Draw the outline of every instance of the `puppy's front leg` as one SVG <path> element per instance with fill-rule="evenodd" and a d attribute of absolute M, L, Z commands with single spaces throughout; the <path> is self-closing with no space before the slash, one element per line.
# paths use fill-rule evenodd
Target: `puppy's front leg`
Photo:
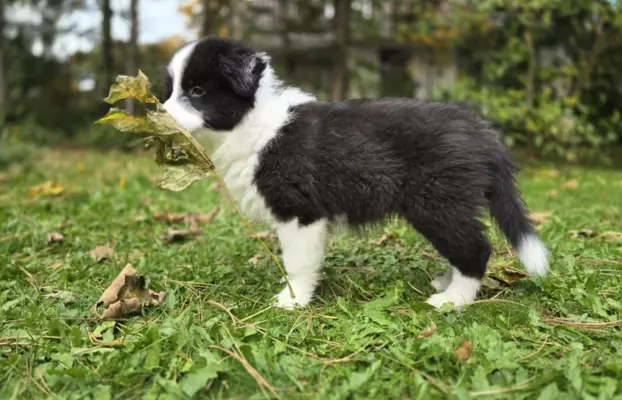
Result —
<path fill-rule="evenodd" d="M 276 230 L 282 249 L 284 263 L 288 278 L 294 292 L 295 298 L 291 297 L 288 285 L 276 296 L 275 306 L 292 310 L 295 306 L 306 306 L 311 300 L 320 277 L 320 270 L 323 259 L 326 233 L 326 220 L 320 220 L 309 225 L 301 226 L 296 219 L 290 222 L 277 225 Z"/>

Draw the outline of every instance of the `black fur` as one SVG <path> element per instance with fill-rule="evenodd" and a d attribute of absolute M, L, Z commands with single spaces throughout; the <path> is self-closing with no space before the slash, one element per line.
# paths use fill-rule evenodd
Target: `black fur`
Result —
<path fill-rule="evenodd" d="M 437 250 L 465 275 L 482 278 L 491 250 L 478 218 L 487 205 L 512 243 L 517 246 L 520 236 L 533 231 L 514 185 L 513 174 L 516 170 L 507 150 L 498 140 L 489 123 L 469 113 L 464 107 L 402 99 L 356 100 L 337 103 L 314 102 L 292 108 L 294 116 L 262 153 L 254 181 L 274 215 L 284 222 L 298 217 L 301 224 L 310 224 L 321 218 L 333 219 L 345 215 L 349 224 L 356 226 L 376 221 L 391 215 L 399 215 L 430 240 Z"/>
<path fill-rule="evenodd" d="M 230 130 L 234 128 L 254 105 L 256 92 L 261 74 L 266 67 L 266 63 L 258 53 L 239 42 L 220 38 L 209 37 L 198 41 L 186 66 L 181 83 L 185 98 L 194 108 L 202 113 L 205 126 L 217 130 Z M 172 79 L 168 70 L 165 76 L 165 88 L 163 102 L 171 96 L 172 90 Z"/>
<path fill-rule="evenodd" d="M 351 226 L 363 226 L 393 215 L 401 216 L 429 240 L 437 250 L 465 275 L 479 279 L 484 275 L 491 248 L 479 218 L 487 207 L 515 248 L 523 237 L 534 232 L 514 182 L 515 166 L 490 123 L 471 113 L 466 106 L 421 102 L 410 99 L 381 99 L 377 100 L 354 100 L 334 103 L 310 102 L 291 108 L 292 117 L 261 152 L 253 181 L 273 215 L 282 223 L 297 218 L 303 226 L 321 219 L 334 220 L 345 216 Z M 187 100 L 202 113 L 206 126 L 216 130 L 232 130 L 254 106 L 256 91 L 266 64 L 262 57 L 238 42 L 208 37 L 198 43 L 183 74 L 182 86 Z M 171 80 L 169 76 L 165 96 L 170 97 Z M 191 95 L 194 86 L 201 88 L 199 95 Z"/>

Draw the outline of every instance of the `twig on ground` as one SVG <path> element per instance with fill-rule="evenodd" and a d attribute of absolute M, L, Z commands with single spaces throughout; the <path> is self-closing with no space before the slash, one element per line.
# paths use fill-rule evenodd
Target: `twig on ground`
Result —
<path fill-rule="evenodd" d="M 609 322 L 575 322 L 574 320 L 567 318 L 552 318 L 550 319 L 545 319 L 544 322 L 556 326 L 567 326 L 579 329 L 590 330 L 597 330 L 603 328 L 617 327 L 622 326 L 622 320 L 613 321 Z"/>
<path fill-rule="evenodd" d="M 545 346 L 547 344 L 549 335 L 547 331 L 547 333 L 545 339 L 541 346 L 537 349 L 537 351 L 526 356 L 520 358 L 517 360 L 523 360 L 528 359 L 538 354 Z"/>
<path fill-rule="evenodd" d="M 492 298 L 491 299 L 487 299 L 479 300 L 466 304 L 465 306 L 469 306 L 477 304 L 486 303 L 506 303 L 515 305 L 520 306 L 526 308 L 530 308 L 529 306 L 519 303 L 512 301 L 502 299 Z"/>
<path fill-rule="evenodd" d="M 210 345 L 209 348 L 219 350 L 227 354 L 241 363 L 246 370 L 255 380 L 266 397 L 268 397 L 265 391 L 267 389 L 276 397 L 280 399 L 276 391 L 277 389 L 268 383 L 258 371 L 242 356 L 222 347 L 214 345 Z"/>
<path fill-rule="evenodd" d="M 504 388 L 494 389 L 487 390 L 481 391 L 470 392 L 469 395 L 475 397 L 496 395 L 518 391 L 528 388 L 530 383 L 535 380 L 535 376 L 518 384 Z"/>

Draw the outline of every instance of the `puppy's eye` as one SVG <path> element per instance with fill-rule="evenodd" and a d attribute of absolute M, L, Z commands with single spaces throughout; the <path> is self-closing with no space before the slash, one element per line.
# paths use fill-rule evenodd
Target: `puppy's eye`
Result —
<path fill-rule="evenodd" d="M 205 94 L 205 90 L 202 88 L 198 86 L 195 86 L 190 89 L 189 94 L 193 97 L 200 97 L 204 95 Z"/>

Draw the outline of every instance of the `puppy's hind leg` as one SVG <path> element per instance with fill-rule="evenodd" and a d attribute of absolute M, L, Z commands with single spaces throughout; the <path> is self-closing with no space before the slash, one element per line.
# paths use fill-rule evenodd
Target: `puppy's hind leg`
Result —
<path fill-rule="evenodd" d="M 311 300 L 315 289 L 319 281 L 321 265 L 324 257 L 324 251 L 327 223 L 324 219 L 302 227 L 296 219 L 286 223 L 277 225 L 276 230 L 282 249 L 284 263 L 288 278 L 294 292 L 295 297 L 292 298 L 288 285 L 276 296 L 275 306 L 287 309 L 292 309 L 296 306 L 306 306 Z"/>
<path fill-rule="evenodd" d="M 479 290 L 492 249 L 483 232 L 483 225 L 474 217 L 462 217 L 442 215 L 446 218 L 430 218 L 420 214 L 417 218 L 408 218 L 412 225 L 429 240 L 439 253 L 451 263 L 452 267 L 448 273 L 436 279 L 432 284 L 441 292 L 431 296 L 426 302 L 436 307 L 440 307 L 447 302 L 451 302 L 457 308 L 474 301 Z"/>

